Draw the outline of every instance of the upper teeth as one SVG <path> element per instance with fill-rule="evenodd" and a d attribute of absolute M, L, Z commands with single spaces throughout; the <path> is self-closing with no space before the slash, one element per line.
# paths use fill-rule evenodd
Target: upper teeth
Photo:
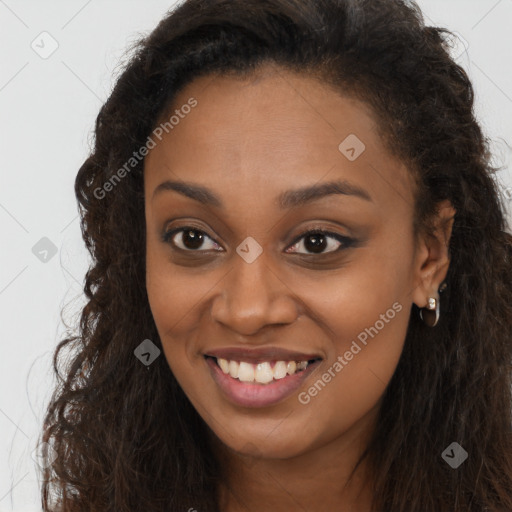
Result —
<path fill-rule="evenodd" d="M 308 365 L 308 361 L 302 361 L 298 362 L 292 361 L 277 361 L 272 369 L 270 362 L 263 362 L 256 364 L 245 362 L 238 362 L 234 360 L 228 360 L 217 357 L 217 363 L 225 374 L 229 374 L 232 377 L 244 382 L 256 382 L 264 384 L 270 382 L 274 379 L 278 380 L 283 378 L 287 375 L 293 375 L 299 370 L 304 370 Z"/>

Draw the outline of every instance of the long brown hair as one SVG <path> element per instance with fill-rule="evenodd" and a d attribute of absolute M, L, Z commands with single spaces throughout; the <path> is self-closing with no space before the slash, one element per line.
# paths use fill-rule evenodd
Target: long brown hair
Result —
<path fill-rule="evenodd" d="M 219 467 L 208 442 L 208 428 L 182 392 L 163 355 L 146 367 L 133 353 L 146 338 L 162 349 L 148 303 L 145 286 L 145 228 L 142 159 L 128 169 L 125 164 L 146 141 L 159 120 L 168 110 L 178 91 L 197 76 L 215 73 L 245 75 L 266 61 L 300 73 L 312 73 L 326 83 L 371 105 L 378 118 L 382 137 L 390 151 L 406 162 L 418 183 L 415 210 L 415 229 L 426 230 L 440 200 L 449 200 L 457 211 L 449 248 L 451 262 L 441 303 L 441 320 L 434 329 L 423 325 L 413 304 L 403 355 L 384 394 L 376 432 L 363 456 L 370 464 L 375 479 L 374 510 L 395 512 L 512 510 L 511 371 L 512 325 L 512 242 L 505 230 L 504 205 L 493 172 L 488 143 L 473 115 L 474 91 L 465 71 L 451 59 L 448 49 L 449 30 L 426 26 L 416 3 L 403 0 L 187 0 L 169 13 L 149 36 L 140 40 L 96 120 L 94 147 L 76 176 L 75 190 L 81 216 L 83 238 L 93 260 L 83 286 L 88 301 L 81 314 L 78 334 L 70 333 L 55 349 L 53 365 L 58 382 L 47 410 L 41 439 L 58 455 L 43 473 L 42 499 L 44 511 L 86 512 L 216 511 Z M 440 455 L 453 442 L 460 443 L 469 457 L 455 470 Z M 64 347 L 70 354 L 60 374 L 59 365 Z M 122 180 L 112 179 L 125 166 Z"/>

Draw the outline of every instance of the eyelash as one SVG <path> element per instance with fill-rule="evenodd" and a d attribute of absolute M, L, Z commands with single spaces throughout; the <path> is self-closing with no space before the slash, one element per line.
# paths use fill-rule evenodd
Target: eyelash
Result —
<path fill-rule="evenodd" d="M 298 236 L 289 247 L 294 247 L 303 239 L 311 235 L 321 235 L 335 239 L 340 245 L 337 249 L 325 252 L 318 253 L 308 252 L 299 254 L 310 256 L 314 255 L 318 256 L 332 254 L 351 247 L 356 243 L 355 239 L 322 229 L 323 228 L 312 228 Z M 164 233 L 162 237 L 162 241 L 169 244 L 176 250 L 183 252 L 195 253 L 206 252 L 206 250 L 196 249 L 198 250 L 188 249 L 183 249 L 177 246 L 172 240 L 175 234 L 189 231 L 193 231 L 201 234 L 213 241 L 216 245 L 220 245 L 203 231 L 192 226 L 183 226 Z"/>

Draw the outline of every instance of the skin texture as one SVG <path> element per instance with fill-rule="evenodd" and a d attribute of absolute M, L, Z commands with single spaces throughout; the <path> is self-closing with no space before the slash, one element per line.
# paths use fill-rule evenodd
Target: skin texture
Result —
<path fill-rule="evenodd" d="M 412 304 L 424 307 L 446 275 L 449 262 L 447 248 L 454 212 L 449 204 L 441 204 L 435 236 L 413 237 L 413 182 L 405 165 L 391 156 L 378 136 L 376 122 L 367 105 L 343 96 L 310 77 L 299 75 L 268 65 L 251 78 L 202 77 L 187 85 L 174 101 L 173 109 L 185 104 L 190 97 L 197 99 L 197 106 L 147 154 L 144 172 L 147 239 L 147 294 L 168 364 L 191 402 L 217 437 L 216 449 L 226 471 L 226 484 L 221 490 L 222 510 L 344 510 L 369 511 L 371 483 L 364 475 L 364 464 L 349 485 L 343 486 L 374 427 L 380 399 L 393 374 L 403 348 Z M 275 347 L 319 354 L 323 360 L 298 391 L 276 405 L 260 408 L 243 408 L 230 403 L 214 382 L 202 354 L 220 347 Z M 351 195 L 330 195 L 301 207 L 281 211 L 275 200 L 281 192 L 336 179 L 346 180 L 366 190 L 372 202 Z M 301 404 L 298 399 L 346 351 L 361 332 L 373 325 L 396 303 L 403 307 L 308 404 Z M 206 206 L 171 189 L 153 195 L 156 187 L 165 180 L 192 182 L 209 188 L 224 202 L 224 208 Z M 355 245 L 333 253 L 341 244 L 329 236 L 324 254 L 314 254 L 298 237 L 310 228 L 321 228 L 356 239 Z M 160 239 L 165 231 L 191 225 L 206 235 L 202 247 L 181 252 Z M 365 143 L 365 151 L 353 162 L 338 150 L 339 144 L 352 133 Z M 249 265 L 235 250 L 248 235 L 262 246 L 263 253 Z M 172 239 L 182 248 L 184 234 L 177 232 Z"/>

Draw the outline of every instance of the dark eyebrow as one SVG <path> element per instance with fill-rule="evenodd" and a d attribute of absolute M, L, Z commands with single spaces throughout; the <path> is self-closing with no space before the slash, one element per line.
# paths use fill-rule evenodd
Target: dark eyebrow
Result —
<path fill-rule="evenodd" d="M 358 197 L 367 201 L 371 202 L 372 200 L 368 192 L 358 186 L 345 181 L 331 181 L 316 184 L 297 189 L 285 191 L 278 196 L 278 204 L 281 210 L 301 206 L 329 195 L 338 194 Z M 181 194 L 197 201 L 207 206 L 213 206 L 219 208 L 223 208 L 222 200 L 211 190 L 203 186 L 187 182 L 169 181 L 165 181 L 156 187 L 153 194 L 153 198 L 159 193 L 165 190 L 173 190 Z"/>
<path fill-rule="evenodd" d="M 181 194 L 208 206 L 214 206 L 219 208 L 223 207 L 222 201 L 209 189 L 203 186 L 191 183 L 174 181 L 165 181 L 156 187 L 153 193 L 153 200 L 157 194 L 165 190 L 173 190 Z"/>
<path fill-rule="evenodd" d="M 344 181 L 330 181 L 283 192 L 278 199 L 279 208 L 284 209 L 301 206 L 321 198 L 334 194 L 338 194 L 358 197 L 372 203 L 372 199 L 367 191 L 354 184 Z"/>

